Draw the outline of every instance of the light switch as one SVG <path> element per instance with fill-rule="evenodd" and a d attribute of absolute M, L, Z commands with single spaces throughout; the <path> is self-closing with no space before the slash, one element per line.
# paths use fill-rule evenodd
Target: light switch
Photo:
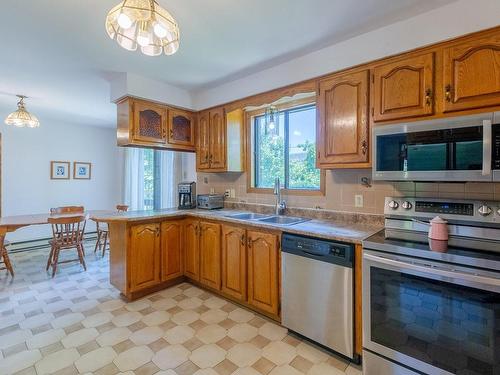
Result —
<path fill-rule="evenodd" d="M 364 204 L 363 199 L 363 195 L 359 194 L 357 195 L 355 195 L 355 207 L 362 208 Z"/>

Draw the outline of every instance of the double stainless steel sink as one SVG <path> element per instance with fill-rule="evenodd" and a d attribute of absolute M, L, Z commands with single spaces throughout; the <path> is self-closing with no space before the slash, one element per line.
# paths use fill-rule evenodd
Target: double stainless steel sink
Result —
<path fill-rule="evenodd" d="M 227 217 L 235 219 L 244 220 L 252 220 L 261 222 L 265 223 L 283 225 L 293 225 L 311 220 L 306 218 L 274 215 L 269 215 L 254 213 L 240 213 L 238 214 L 224 215 Z"/>

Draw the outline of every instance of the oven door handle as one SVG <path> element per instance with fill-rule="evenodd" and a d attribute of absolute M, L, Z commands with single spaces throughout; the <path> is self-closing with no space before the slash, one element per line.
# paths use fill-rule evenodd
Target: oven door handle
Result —
<path fill-rule="evenodd" d="M 465 273 L 458 271 L 450 271 L 432 267 L 422 266 L 402 261 L 386 258 L 364 253 L 364 259 L 370 261 L 390 266 L 398 267 L 407 270 L 411 270 L 449 278 L 458 279 L 472 283 L 486 285 L 494 287 L 500 287 L 500 279 L 493 278 L 479 275 Z"/>
<path fill-rule="evenodd" d="M 491 175 L 492 167 L 492 120 L 483 120 L 483 158 L 482 175 L 485 176 Z"/>

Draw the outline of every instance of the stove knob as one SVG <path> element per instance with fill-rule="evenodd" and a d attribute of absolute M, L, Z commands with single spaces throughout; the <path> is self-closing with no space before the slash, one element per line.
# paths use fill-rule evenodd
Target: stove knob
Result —
<path fill-rule="evenodd" d="M 491 214 L 492 213 L 492 209 L 489 206 L 485 205 L 481 205 L 483 206 L 479 207 L 478 211 L 481 216 L 487 216 Z"/>
<path fill-rule="evenodd" d="M 394 209 L 392 210 L 396 210 L 399 206 L 399 203 L 396 201 L 393 200 L 388 203 L 389 208 Z"/>
<path fill-rule="evenodd" d="M 410 210 L 413 206 L 411 202 L 407 201 L 404 201 L 402 204 L 402 208 L 406 210 Z"/>

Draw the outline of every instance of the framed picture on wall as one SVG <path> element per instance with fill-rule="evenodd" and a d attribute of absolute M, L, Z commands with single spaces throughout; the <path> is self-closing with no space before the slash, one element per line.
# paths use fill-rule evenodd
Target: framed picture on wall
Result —
<path fill-rule="evenodd" d="M 91 167 L 92 167 L 91 163 L 85 162 L 74 162 L 73 173 L 73 178 L 76 179 L 81 179 L 90 180 L 91 178 Z"/>
<path fill-rule="evenodd" d="M 70 179 L 70 162 L 60 161 L 51 161 L 51 173 L 50 178 L 54 180 L 66 180 Z"/>

